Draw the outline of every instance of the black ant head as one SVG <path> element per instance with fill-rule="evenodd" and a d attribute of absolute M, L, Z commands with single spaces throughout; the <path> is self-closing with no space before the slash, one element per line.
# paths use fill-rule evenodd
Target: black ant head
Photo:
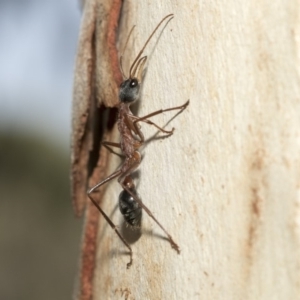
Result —
<path fill-rule="evenodd" d="M 139 96 L 139 92 L 142 79 L 142 75 L 145 63 L 147 59 L 147 57 L 145 56 L 134 62 L 130 69 L 130 71 L 129 78 L 124 80 L 121 84 L 120 89 L 119 96 L 120 102 L 131 104 L 137 100 Z"/>
<path fill-rule="evenodd" d="M 134 102 L 139 98 L 140 83 L 137 78 L 131 78 L 127 79 L 121 83 L 119 94 L 119 98 L 120 102 L 130 104 Z"/>

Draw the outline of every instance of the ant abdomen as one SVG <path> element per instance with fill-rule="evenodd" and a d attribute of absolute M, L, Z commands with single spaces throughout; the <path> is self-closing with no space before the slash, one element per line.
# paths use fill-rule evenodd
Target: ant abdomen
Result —
<path fill-rule="evenodd" d="M 125 220 L 130 226 L 135 227 L 140 227 L 141 223 L 142 211 L 142 209 L 137 202 L 129 192 L 125 190 L 124 190 L 120 193 L 119 198 L 119 207 L 120 211 L 124 217 Z M 136 191 L 131 189 L 130 191 L 135 195 L 136 195 Z"/>

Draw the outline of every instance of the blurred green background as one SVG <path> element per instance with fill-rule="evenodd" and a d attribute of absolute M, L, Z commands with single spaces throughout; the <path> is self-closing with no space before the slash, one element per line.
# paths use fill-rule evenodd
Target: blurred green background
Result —
<path fill-rule="evenodd" d="M 69 159 L 72 88 L 72 80 L 80 18 L 80 6 L 78 0 L 0 0 L 0 216 L 0 300 L 72 299 L 79 263 L 79 252 L 82 222 L 74 217 L 70 197 L 69 170 Z"/>
<path fill-rule="evenodd" d="M 74 218 L 71 208 L 69 185 L 69 158 L 68 152 L 61 149 L 48 141 L 41 138 L 13 133 L 1 133 L 0 134 L 0 189 L 1 193 L 0 214 L 0 299 L 71 299 L 78 264 L 77 259 L 79 252 L 80 230 L 81 222 Z"/>

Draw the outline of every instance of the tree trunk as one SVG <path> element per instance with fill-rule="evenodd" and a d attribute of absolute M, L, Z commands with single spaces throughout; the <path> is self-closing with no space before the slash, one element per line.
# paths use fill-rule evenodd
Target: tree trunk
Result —
<path fill-rule="evenodd" d="M 125 1 L 122 8 L 119 38 L 121 50 L 132 26 L 136 25 L 135 32 L 128 44 L 123 58 L 125 73 L 148 37 L 162 18 L 172 12 L 175 17 L 154 36 L 144 53 L 148 58 L 141 96 L 136 110 L 139 117 L 157 110 L 180 105 L 190 99 L 187 109 L 174 118 L 175 113 L 169 112 L 150 119 L 167 129 L 176 128 L 173 135 L 164 139 L 153 139 L 144 147 L 142 162 L 135 180 L 140 197 L 179 245 L 181 250 L 180 256 L 172 249 L 163 232 L 144 211 L 142 221 L 141 237 L 124 226 L 122 216 L 116 206 L 121 188 L 117 181 L 107 184 L 101 207 L 120 228 L 133 248 L 133 263 L 130 269 L 125 269 L 129 258 L 127 249 L 101 216 L 99 223 L 96 262 L 93 281 L 93 299 L 298 299 L 300 294 L 300 258 L 299 254 L 300 228 L 300 207 L 299 196 L 300 174 L 300 117 L 299 46 L 299 1 L 266 0 L 261 2 L 217 1 Z M 146 138 L 161 136 L 154 127 L 142 123 L 142 130 Z M 110 172 L 115 170 L 121 161 L 111 153 Z"/>

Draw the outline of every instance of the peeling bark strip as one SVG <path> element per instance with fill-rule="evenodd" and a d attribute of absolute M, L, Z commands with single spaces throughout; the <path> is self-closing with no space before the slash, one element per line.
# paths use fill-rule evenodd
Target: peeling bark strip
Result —
<path fill-rule="evenodd" d="M 116 45 L 116 33 L 122 2 L 121 0 L 113 0 L 115 1 L 107 0 L 98 0 L 96 22 L 96 32 L 95 30 L 96 38 L 96 53 L 95 57 L 96 67 L 96 75 L 95 79 L 96 83 L 96 92 L 98 104 L 102 103 L 107 107 L 115 107 L 118 103 L 118 89 L 122 79 L 121 73 L 119 69 L 118 56 Z"/>
<path fill-rule="evenodd" d="M 71 176 L 72 201 L 76 216 L 82 216 L 86 203 L 86 192 L 88 187 L 101 180 L 106 175 L 107 157 L 102 151 L 101 143 L 103 135 L 110 140 L 110 135 L 107 125 L 103 123 L 103 116 L 108 113 L 106 108 L 116 106 L 118 102 L 118 87 L 122 78 L 118 65 L 118 55 L 116 45 L 116 33 L 122 4 L 122 0 L 86 0 L 84 3 L 74 78 L 73 103 L 72 130 Z M 98 228 L 99 214 L 95 207 L 88 203 L 86 213 L 82 245 L 82 252 L 79 290 L 77 294 L 78 299 L 86 300 L 92 298 L 92 282 L 95 263 L 96 243 Z M 101 201 L 101 190 L 97 196 L 97 200 Z"/>
<path fill-rule="evenodd" d="M 87 123 L 92 99 L 94 96 L 92 93 L 92 76 L 95 62 L 93 52 L 93 38 L 95 30 L 96 8 L 96 0 L 85 1 L 79 39 L 74 79 L 73 102 L 72 129 L 72 133 L 71 166 L 72 170 L 71 179 L 72 200 L 76 216 L 81 216 L 85 205 L 86 199 L 87 174 L 88 150 L 91 149 L 91 139 L 88 133 L 88 125 Z"/>
<path fill-rule="evenodd" d="M 95 263 L 96 257 L 97 243 L 97 238 L 99 222 L 99 213 L 96 207 L 92 203 L 88 202 L 87 207 L 85 218 L 85 222 L 82 246 L 80 278 L 80 297 L 77 299 L 83 300 L 87 300 L 92 299 L 93 294 L 93 283 Z M 89 182 L 92 187 L 94 185 L 107 175 L 105 171 L 108 162 L 108 158 L 107 151 L 103 150 L 103 147 L 101 147 L 99 155 L 102 159 L 99 159 L 98 163 Z M 100 190 L 96 197 L 98 202 L 101 201 L 103 190 Z"/>
<path fill-rule="evenodd" d="M 72 133 L 72 197 L 74 209 L 77 216 L 81 216 L 86 202 L 86 197 L 87 181 L 88 177 L 87 170 L 89 155 L 88 151 L 93 148 L 92 134 L 91 129 L 93 122 L 91 115 L 91 108 L 94 101 L 99 107 L 102 103 L 105 107 L 115 107 L 118 103 L 118 87 L 122 79 L 122 76 L 118 66 L 118 56 L 115 42 L 116 40 L 116 33 L 122 2 L 121 0 L 108 1 L 106 0 L 90 0 L 85 2 L 80 32 L 76 65 L 74 79 L 73 104 Z"/>

